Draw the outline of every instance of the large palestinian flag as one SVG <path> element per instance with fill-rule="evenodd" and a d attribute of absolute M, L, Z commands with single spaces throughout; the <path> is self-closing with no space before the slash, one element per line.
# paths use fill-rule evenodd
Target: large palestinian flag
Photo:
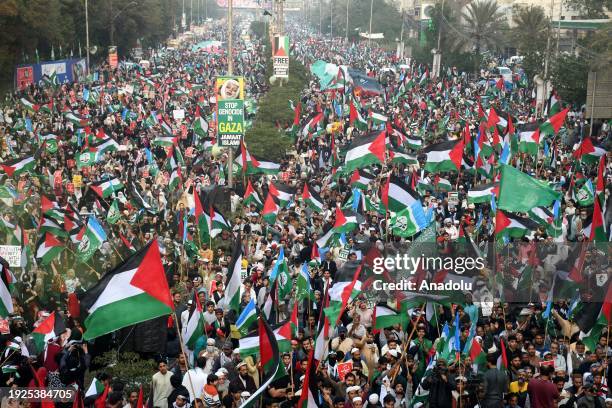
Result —
<path fill-rule="evenodd" d="M 40 261 L 40 265 L 48 265 L 53 259 L 57 258 L 64 248 L 64 246 L 53 234 L 46 232 L 41 237 L 37 244 L 36 252 L 35 255 L 36 259 Z"/>
<path fill-rule="evenodd" d="M 590 163 L 596 163 L 601 158 L 599 157 L 605 156 L 607 152 L 604 148 L 594 145 L 591 138 L 589 137 L 583 139 L 579 146 L 572 154 L 576 158 L 584 161 Z"/>
<path fill-rule="evenodd" d="M 480 185 L 474 187 L 468 191 L 467 198 L 468 203 L 490 203 L 492 195 L 495 194 L 495 187 L 496 187 L 494 183 L 488 183 Z"/>
<path fill-rule="evenodd" d="M 234 247 L 226 283 L 225 296 L 228 306 L 237 313 L 239 312 L 241 299 L 240 298 L 240 292 L 242 281 L 241 282 L 242 259 L 242 254 L 241 239 L 239 234 L 234 243 Z"/>
<path fill-rule="evenodd" d="M 115 268 L 104 275 L 98 283 L 81 296 L 80 303 L 83 309 L 88 315 L 84 323 L 86 328 L 83 338 L 89 340 L 128 326 L 172 313 L 173 309 L 173 304 L 159 250 L 157 238 L 152 241 Z"/>
<path fill-rule="evenodd" d="M 9 177 L 18 176 L 22 173 L 31 171 L 35 168 L 36 164 L 36 159 L 32 156 L 28 156 L 7 161 L 1 164 L 0 165 L 4 171 Z"/>
<path fill-rule="evenodd" d="M 96 182 L 91 184 L 90 188 L 99 196 L 103 198 L 106 198 L 110 196 L 115 192 L 124 188 L 124 186 L 121 181 L 117 177 L 107 181 L 102 181 Z"/>
<path fill-rule="evenodd" d="M 431 172 L 454 171 L 460 171 L 462 162 L 464 145 L 462 140 L 457 141 L 447 141 L 431 145 L 422 150 L 427 154 L 425 169 Z"/>
<path fill-rule="evenodd" d="M 312 192 L 308 185 L 309 184 L 304 184 L 304 188 L 302 194 L 302 199 L 314 212 L 321 213 L 323 210 L 323 205 L 324 207 L 323 201 L 319 195 L 313 190 Z"/>
<path fill-rule="evenodd" d="M 363 137 L 357 138 L 352 142 L 347 151 L 343 168 L 343 171 L 347 173 L 351 172 L 356 169 L 365 167 L 372 164 L 382 164 L 385 160 L 385 149 L 386 151 L 385 139 L 386 131 L 375 132 Z"/>
<path fill-rule="evenodd" d="M 528 154 L 532 155 L 536 155 L 538 151 L 540 143 L 540 130 L 537 122 L 534 122 L 523 125 L 519 131 L 519 152 Z"/>

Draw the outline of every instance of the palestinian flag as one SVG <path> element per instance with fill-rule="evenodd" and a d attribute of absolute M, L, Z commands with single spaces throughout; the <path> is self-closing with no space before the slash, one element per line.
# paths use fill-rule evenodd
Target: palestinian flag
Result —
<path fill-rule="evenodd" d="M 416 202 L 420 202 L 421 198 L 419 194 L 399 178 L 395 176 L 389 176 L 385 184 L 383 185 L 382 190 L 381 199 L 388 211 L 395 212 L 401 211 Z"/>
<path fill-rule="evenodd" d="M 194 133 L 201 137 L 206 137 L 208 136 L 208 132 L 209 126 L 207 121 L 204 118 L 197 116 L 192 125 Z"/>
<path fill-rule="evenodd" d="M 0 165 L 6 174 L 10 177 L 16 177 L 25 172 L 29 172 L 33 171 L 36 166 L 36 159 L 32 156 L 28 156 L 7 161 L 1 164 Z"/>
<path fill-rule="evenodd" d="M 172 171 L 169 182 L 169 190 L 172 192 L 176 190 L 181 184 L 182 182 L 181 171 L 179 167 L 178 167 Z"/>
<path fill-rule="evenodd" d="M 341 209 L 342 208 L 337 207 L 335 211 L 335 222 L 332 230 L 336 233 L 346 233 L 351 231 L 355 229 L 358 225 L 357 218 L 355 215 L 349 212 L 348 211 L 346 216 Z"/>
<path fill-rule="evenodd" d="M 423 146 L 423 142 L 422 139 L 415 137 L 407 137 L 406 141 L 409 148 L 413 149 L 414 150 L 419 150 Z"/>
<path fill-rule="evenodd" d="M 50 101 L 50 102 L 43 104 L 40 107 L 40 112 L 51 114 L 53 111 L 53 100 Z"/>
<path fill-rule="evenodd" d="M 585 137 L 582 141 L 579 146 L 572 154 L 575 158 L 591 164 L 595 163 L 600 160 L 601 157 L 606 155 L 607 151 L 603 148 L 598 146 L 593 145 L 591 137 Z"/>
<path fill-rule="evenodd" d="M 11 271 L 8 263 L 4 258 L 0 257 L 0 272 L 1 276 L 0 289 L 0 316 L 4 318 L 13 313 L 13 303 L 11 294 L 14 285 L 16 281 L 15 277 Z"/>
<path fill-rule="evenodd" d="M 240 235 L 239 235 L 234 243 L 234 245 L 231 262 L 229 266 L 229 270 L 226 282 L 225 296 L 228 306 L 237 313 L 239 312 L 241 299 L 240 294 L 241 285 L 242 251 Z"/>
<path fill-rule="evenodd" d="M 425 170 L 432 172 L 455 171 L 460 171 L 462 162 L 464 145 L 462 140 L 457 141 L 447 141 L 431 145 L 422 150 L 427 156 Z"/>
<path fill-rule="evenodd" d="M 408 317 L 403 315 L 397 311 L 387 306 L 388 305 L 379 304 L 375 306 L 373 314 L 373 327 L 376 329 L 382 329 L 393 326 L 397 324 L 403 324 L 407 321 Z"/>
<path fill-rule="evenodd" d="M 324 114 L 321 112 L 316 115 L 308 121 L 304 128 L 303 127 L 302 134 L 303 136 L 307 136 L 311 134 L 316 133 L 318 128 L 324 117 Z"/>
<path fill-rule="evenodd" d="M 219 210 L 210 205 L 209 210 L 209 215 L 211 219 L 211 235 L 213 239 L 220 234 L 223 230 L 227 231 L 231 231 L 231 225 Z"/>
<path fill-rule="evenodd" d="M 72 123 L 76 126 L 82 128 L 83 128 L 90 125 L 90 120 L 89 118 L 84 116 L 78 115 L 70 111 L 65 114 L 65 119 Z"/>
<path fill-rule="evenodd" d="M 520 238 L 535 230 L 538 226 L 536 222 L 528 218 L 521 217 L 517 215 L 499 209 L 496 211 L 495 226 L 495 232 L 496 236 L 505 235 L 515 238 Z"/>
<path fill-rule="evenodd" d="M 278 200 L 280 207 L 285 207 L 292 201 L 294 196 L 296 192 L 294 188 L 282 183 L 269 183 L 269 194 L 271 194 Z"/>
<path fill-rule="evenodd" d="M 605 228 L 603 211 L 599 199 L 595 199 L 591 227 L 590 232 L 589 239 L 594 242 L 607 242 L 608 240 L 607 234 Z"/>
<path fill-rule="evenodd" d="M 389 156 L 391 160 L 391 163 L 398 164 L 403 164 L 410 165 L 418 163 L 417 156 L 408 154 L 397 150 L 389 150 Z"/>
<path fill-rule="evenodd" d="M 255 205 L 257 209 L 261 210 L 263 208 L 263 204 L 258 194 L 254 189 L 252 185 L 250 180 L 248 180 L 247 188 L 246 189 L 243 200 L 243 204 L 246 206 L 250 206 L 251 204 Z"/>
<path fill-rule="evenodd" d="M 368 128 L 367 122 L 362 116 L 354 100 L 349 101 L 349 124 L 360 130 L 364 131 Z"/>
<path fill-rule="evenodd" d="M 314 191 L 311 192 L 309 188 L 307 183 L 305 183 L 304 188 L 302 194 L 302 200 L 314 211 L 318 213 L 322 213 L 324 205 L 323 201 L 319 195 Z"/>
<path fill-rule="evenodd" d="M 64 245 L 53 235 L 49 233 L 44 233 L 39 240 L 37 244 L 36 255 L 36 259 L 40 261 L 40 265 L 44 266 L 49 264 L 52 260 L 57 258 L 64 248 Z"/>
<path fill-rule="evenodd" d="M 25 98 L 21 98 L 20 101 L 23 107 L 27 110 L 33 113 L 38 112 L 40 108 L 40 106 L 32 102 L 31 102 Z"/>
<path fill-rule="evenodd" d="M 329 297 L 331 299 L 329 307 L 325 308 L 325 314 L 329 319 L 332 326 L 336 326 L 340 319 L 350 300 L 354 299 L 361 291 L 361 281 L 359 281 L 359 276 L 361 272 L 361 263 L 358 261 L 347 261 L 337 273 L 337 280 L 328 291 Z"/>
<path fill-rule="evenodd" d="M 436 175 L 434 182 L 434 184 L 438 190 L 447 192 L 452 190 L 452 185 L 450 181 L 448 179 L 437 176 Z"/>
<path fill-rule="evenodd" d="M 535 221 L 541 226 L 545 227 L 548 234 L 554 237 L 560 236 L 562 232 L 561 222 L 560 218 L 555 221 L 554 213 L 546 207 L 536 207 L 528 212 L 529 217 Z"/>
<path fill-rule="evenodd" d="M 316 363 L 314 359 L 314 350 L 311 350 L 308 357 L 307 369 L 302 386 L 300 398 L 297 404 L 297 408 L 319 408 L 321 407 L 319 395 L 319 391 L 317 381 L 317 372 Z"/>
<path fill-rule="evenodd" d="M 486 354 L 483 349 L 480 343 L 474 338 L 473 338 L 469 349 L 469 353 L 467 353 L 470 357 L 472 363 L 478 366 L 483 366 L 486 362 Z"/>
<path fill-rule="evenodd" d="M 119 143 L 112 137 L 107 136 L 102 139 L 97 143 L 90 145 L 90 149 L 96 152 L 98 158 L 102 157 L 105 153 L 109 152 L 118 151 L 119 149 Z"/>
<path fill-rule="evenodd" d="M 41 353 L 45 348 L 48 341 L 56 338 L 66 331 L 66 326 L 63 318 L 54 311 L 33 330 L 32 337 L 38 353 Z"/>
<path fill-rule="evenodd" d="M 182 329 L 182 336 L 186 347 L 190 350 L 195 350 L 197 340 L 205 334 L 204 327 L 203 309 L 196 292 L 194 294 L 191 307 L 189 313 L 189 317 L 186 325 Z"/>
<path fill-rule="evenodd" d="M 501 166 L 499 189 L 497 205 L 499 209 L 517 212 L 527 212 L 536 207 L 543 206 L 548 207 L 555 201 L 561 199 L 561 193 L 557 192 L 552 189 L 544 182 L 536 179 L 511 166 L 502 164 Z"/>
<path fill-rule="evenodd" d="M 242 336 L 246 336 L 249 332 L 250 327 L 256 322 L 258 315 L 254 299 L 251 299 L 249 303 L 245 307 L 240 314 L 236 322 L 236 326 L 241 335 Z"/>
<path fill-rule="evenodd" d="M 89 387 L 85 393 L 83 402 L 85 406 L 92 406 L 95 408 L 104 408 L 109 391 L 109 387 L 105 387 L 103 383 L 94 377 Z"/>
<path fill-rule="evenodd" d="M 259 345 L 260 353 L 260 364 L 262 372 L 262 379 L 259 387 L 246 401 L 241 404 L 241 408 L 254 408 L 261 398 L 261 395 L 267 391 L 269 386 L 275 379 L 279 378 L 279 369 L 284 371 L 280 364 L 280 355 L 279 346 L 275 334 L 265 318 L 261 317 L 258 320 Z"/>
<path fill-rule="evenodd" d="M 492 195 L 495 194 L 496 187 L 494 183 L 489 183 L 481 185 L 474 187 L 468 191 L 467 198 L 468 203 L 490 203 Z"/>
<path fill-rule="evenodd" d="M 107 181 L 102 181 L 96 182 L 91 184 L 90 187 L 98 196 L 102 198 L 106 198 L 110 196 L 115 192 L 124 188 L 124 186 L 121 181 L 117 177 Z"/>
<path fill-rule="evenodd" d="M 347 173 L 351 172 L 356 169 L 365 167 L 372 164 L 384 164 L 385 158 L 386 143 L 385 138 L 386 131 L 371 133 L 369 135 L 353 140 L 346 154 L 344 166 L 344 171 Z"/>
<path fill-rule="evenodd" d="M 194 190 L 193 194 L 194 204 L 194 213 L 198 227 L 198 231 L 201 241 L 208 242 L 212 239 L 211 234 L 211 217 L 204 212 L 202 204 L 198 193 Z"/>
<path fill-rule="evenodd" d="M 40 233 L 44 232 L 48 232 L 56 236 L 61 237 L 68 237 L 68 234 L 64 228 L 54 219 L 47 215 L 43 215 L 40 223 L 38 229 Z"/>
<path fill-rule="evenodd" d="M 264 219 L 268 224 L 272 225 L 275 223 L 277 215 L 280 209 L 280 208 L 276 202 L 274 196 L 269 192 L 264 205 L 262 213 Z"/>
<path fill-rule="evenodd" d="M 538 124 L 535 122 L 524 125 L 519 131 L 519 152 L 528 154 L 532 155 L 536 155 L 538 151 L 540 143 L 540 130 Z"/>
<path fill-rule="evenodd" d="M 547 121 L 541 124 L 539 128 L 541 132 L 546 134 L 553 135 L 557 134 L 565 121 L 569 108 L 566 108 L 561 111 L 549 117 Z"/>
<path fill-rule="evenodd" d="M 374 112 L 370 112 L 369 117 L 368 119 L 372 122 L 374 126 L 379 126 L 384 123 L 386 123 L 388 119 L 387 116 Z"/>
<path fill-rule="evenodd" d="M 90 340 L 119 329 L 158 317 L 171 314 L 173 310 L 173 304 L 159 250 L 157 239 L 153 240 L 112 270 L 105 274 L 96 284 L 80 297 L 80 303 L 83 309 L 88 315 L 84 323 L 86 330 L 82 339 Z"/>
<path fill-rule="evenodd" d="M 548 116 L 556 114 L 560 112 L 561 110 L 561 105 L 560 100 L 556 91 L 553 89 L 548 100 L 547 108 L 547 114 Z"/>
<path fill-rule="evenodd" d="M 250 154 L 246 148 L 244 142 L 241 142 L 241 152 L 234 161 L 237 165 L 237 168 L 241 170 L 243 173 L 250 174 L 265 174 L 270 175 L 277 174 L 280 170 L 280 164 L 275 163 L 267 161 L 260 161 Z"/>
<path fill-rule="evenodd" d="M 354 169 L 353 173 L 349 182 L 351 187 L 360 189 L 364 190 L 368 188 L 368 186 L 375 178 L 375 176 L 363 170 L 359 169 Z"/>
<path fill-rule="evenodd" d="M 293 106 L 293 102 L 291 100 L 290 103 L 290 107 L 294 112 L 294 117 L 293 121 L 292 126 L 287 132 L 294 138 L 296 138 L 298 134 L 299 130 L 299 126 L 301 113 L 301 102 L 298 102 L 297 106 Z"/>
<path fill-rule="evenodd" d="M 170 136 L 164 136 L 158 135 L 151 143 L 154 145 L 165 147 L 169 147 L 174 145 L 176 141 L 176 137 Z"/>
<path fill-rule="evenodd" d="M 272 329 L 279 348 L 279 352 L 289 352 L 291 349 L 292 330 L 291 321 L 286 320 L 282 322 L 272 325 Z M 260 354 L 259 341 L 259 334 L 257 330 L 255 330 L 240 338 L 239 343 L 240 353 L 242 357 L 251 355 L 252 356 L 256 356 Z M 268 297 L 269 300 L 272 297 Z"/>

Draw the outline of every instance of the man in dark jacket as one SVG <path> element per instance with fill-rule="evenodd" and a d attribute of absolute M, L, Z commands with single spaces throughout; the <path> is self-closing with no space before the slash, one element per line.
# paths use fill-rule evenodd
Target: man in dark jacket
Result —
<path fill-rule="evenodd" d="M 503 396 L 508 387 L 508 378 L 505 371 L 497 369 L 497 355 L 493 354 L 487 354 L 487 361 L 488 369 L 485 373 L 483 378 L 484 388 L 484 398 L 481 405 L 484 408 L 500 407 L 503 402 Z"/>
<path fill-rule="evenodd" d="M 453 399 L 452 396 L 452 392 L 456 387 L 454 376 L 448 373 L 448 369 L 446 361 L 443 359 L 438 359 L 432 373 L 425 378 L 422 385 L 424 389 L 429 391 L 429 404 L 430 408 L 451 408 Z"/>
<path fill-rule="evenodd" d="M 252 394 L 257 390 L 254 380 L 251 375 L 248 374 L 248 368 L 246 363 L 242 362 L 237 365 L 239 376 L 230 382 L 230 388 L 242 391 L 246 391 Z"/>

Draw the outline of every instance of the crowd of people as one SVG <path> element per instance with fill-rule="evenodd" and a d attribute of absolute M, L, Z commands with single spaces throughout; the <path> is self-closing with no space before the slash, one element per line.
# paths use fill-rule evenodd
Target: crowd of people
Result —
<path fill-rule="evenodd" d="M 309 68 L 319 61 L 337 65 L 331 87 L 315 74 L 293 105 L 296 118 L 293 123 L 277 123 L 278 138 L 292 138 L 293 144 L 272 175 L 258 171 L 254 163 L 268 161 L 266 157 L 247 158 L 250 138 L 236 150 L 234 185 L 228 188 L 228 151 L 217 146 L 215 78 L 226 74 L 228 57 L 223 49 L 197 50 L 193 42 L 153 52 L 150 68 L 123 61 L 115 70 L 105 64 L 94 68 L 86 83 L 40 83 L 8 96 L 0 112 L 3 243 L 22 246 L 21 267 L 3 266 L 3 281 L 13 300 L 3 320 L 2 387 L 75 387 L 86 405 L 141 408 L 140 403 L 156 408 L 261 406 L 346 408 L 375 407 L 612 407 L 609 336 L 611 296 L 607 294 L 611 273 L 607 240 L 594 239 L 597 218 L 608 233 L 609 123 L 589 124 L 582 108 L 570 106 L 561 129 L 543 134 L 535 155 L 519 146 L 521 130 L 553 116 L 552 97 L 545 106 L 536 105 L 526 81 L 517 73 L 514 83 L 498 86 L 500 78 L 475 78 L 448 66 L 436 79 L 428 67 L 366 43 L 324 38 L 297 24 L 288 25 L 293 61 Z M 154 239 L 158 242 L 175 312 L 84 342 L 86 310 L 79 310 L 78 301 L 104 275 Z M 501 165 L 512 166 L 558 194 L 558 199 L 521 212 L 524 232 L 505 234 L 500 224 L 495 192 L 475 198 L 483 185 L 499 185 Z M 266 39 L 238 35 L 234 50 L 234 74 L 245 77 L 248 122 L 256 119 L 257 103 L 269 90 Z M 433 266 L 410 272 L 388 266 L 383 274 L 371 273 L 375 256 L 412 251 L 416 256 L 481 257 L 485 265 L 464 271 Z M 257 332 L 257 320 L 241 331 L 239 321 L 251 303 L 274 332 L 279 367 L 272 380 L 264 366 L 264 349 L 247 349 L 245 339 Z M 388 187 L 392 179 L 420 205 L 424 219 L 410 235 L 402 234 L 395 212 L 390 210 Z M 369 135 L 387 133 L 385 160 L 354 171 L 344 171 L 346 152 Z M 108 374 L 113 370 L 96 357 L 133 350 L 144 360 L 153 361 L 150 382 Z M 380 291 L 372 282 L 377 279 L 391 281 L 406 277 L 418 282 L 470 281 L 471 291 Z M 460 169 L 428 171 L 426 149 L 444 141 L 465 141 Z M 238 246 L 241 254 L 240 308 L 233 308 L 226 296 Z M 197 41 L 225 41 L 224 21 L 209 23 Z M 99 224 L 104 236 L 93 250 L 83 246 L 83 228 Z M 196 211 L 199 204 L 212 213 L 211 232 L 204 240 Z M 188 325 L 200 304 L 202 324 L 193 343 L 187 344 Z M 373 90 L 348 79 L 344 65 L 363 74 Z M 604 151 L 591 163 L 582 154 L 586 141 Z M 48 326 L 50 316 L 62 321 L 59 331 L 36 329 Z M 503 120 L 486 127 L 494 112 Z M 8 407 L 26 403 L 4 398 Z M 184 110 L 184 120 L 172 114 Z"/>

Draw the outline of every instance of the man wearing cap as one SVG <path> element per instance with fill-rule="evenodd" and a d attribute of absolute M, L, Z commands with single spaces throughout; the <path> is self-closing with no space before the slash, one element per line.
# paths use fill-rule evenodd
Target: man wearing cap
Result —
<path fill-rule="evenodd" d="M 331 344 L 331 349 L 337 352 L 340 351 L 344 354 L 348 354 L 353 347 L 354 342 L 352 338 L 347 337 L 347 329 L 343 326 L 339 326 L 337 329 L 338 336 L 333 338 Z"/>
<path fill-rule="evenodd" d="M 257 389 L 257 388 L 253 379 L 248 373 L 248 368 L 246 362 L 241 362 L 236 365 L 238 371 L 238 375 L 235 379 L 230 382 L 231 386 L 235 388 L 238 388 L 242 391 L 247 391 L 250 393 L 254 393 Z"/>

